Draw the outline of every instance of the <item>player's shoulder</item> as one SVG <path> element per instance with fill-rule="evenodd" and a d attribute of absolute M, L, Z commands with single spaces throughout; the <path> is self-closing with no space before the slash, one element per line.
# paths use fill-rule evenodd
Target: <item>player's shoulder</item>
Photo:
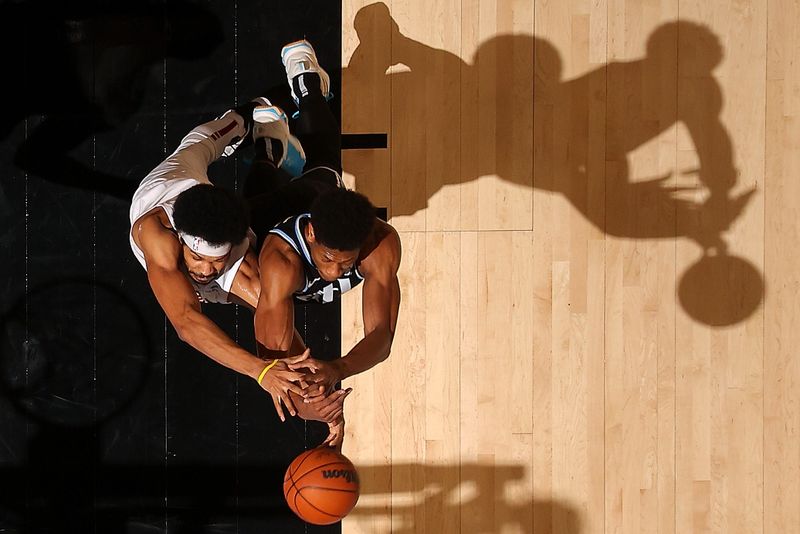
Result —
<path fill-rule="evenodd" d="M 259 253 L 258 264 L 261 277 L 264 282 L 284 284 L 291 286 L 297 285 L 302 278 L 303 268 L 302 259 L 290 244 L 280 237 L 274 234 L 269 234 L 266 238 Z"/>
<path fill-rule="evenodd" d="M 177 267 L 177 261 L 180 251 L 180 243 L 169 222 L 168 218 L 161 208 L 157 208 L 145 214 L 134 222 L 132 231 L 135 242 L 143 252 L 148 266 L 156 265 L 163 268 L 170 268 Z"/>
<path fill-rule="evenodd" d="M 270 233 L 266 237 L 259 252 L 259 263 L 273 263 L 290 266 L 300 265 L 300 256 L 291 244 L 277 234 Z"/>
<path fill-rule="evenodd" d="M 387 270 L 396 273 L 399 267 L 402 254 L 402 248 L 400 238 L 398 232 L 389 224 L 377 218 L 372 232 L 367 241 L 362 249 L 361 258 L 359 263 L 361 272 L 368 275 L 370 271 L 383 270 Z"/>
<path fill-rule="evenodd" d="M 166 213 L 162 207 L 157 206 L 141 215 L 132 225 L 132 229 L 135 235 L 145 232 L 148 236 L 160 234 L 164 231 L 170 232 L 173 229 Z"/>
<path fill-rule="evenodd" d="M 371 241 L 375 241 L 375 249 L 399 258 L 401 254 L 401 243 L 399 235 L 395 228 L 386 222 L 380 219 L 376 219 L 375 225 L 373 228 Z"/>

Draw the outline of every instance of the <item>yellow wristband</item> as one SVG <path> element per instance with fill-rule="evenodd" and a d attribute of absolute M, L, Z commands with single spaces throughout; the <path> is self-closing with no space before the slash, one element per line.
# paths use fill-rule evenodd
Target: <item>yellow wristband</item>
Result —
<path fill-rule="evenodd" d="M 272 363 L 269 364 L 263 369 L 258 378 L 257 381 L 260 386 L 263 379 L 266 374 L 273 366 L 277 364 L 279 360 L 278 359 L 274 359 Z"/>

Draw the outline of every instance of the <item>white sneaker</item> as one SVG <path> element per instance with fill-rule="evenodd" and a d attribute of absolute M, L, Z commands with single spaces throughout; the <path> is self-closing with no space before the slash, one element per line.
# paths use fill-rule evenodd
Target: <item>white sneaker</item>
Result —
<path fill-rule="evenodd" d="M 278 141 L 282 144 L 283 151 L 280 160 L 273 163 L 279 168 L 286 158 L 287 154 L 288 142 L 290 135 L 287 116 L 279 107 L 270 104 L 268 100 L 263 99 L 267 104 L 258 106 L 253 109 L 253 139 L 266 138 L 274 139 Z M 268 151 L 270 150 L 270 146 L 268 142 Z"/>
<path fill-rule="evenodd" d="M 281 52 L 282 62 L 286 69 L 287 77 L 292 96 L 296 104 L 299 105 L 299 99 L 300 95 L 295 94 L 294 86 L 292 82 L 294 78 L 301 74 L 308 72 L 313 72 L 319 75 L 321 86 L 321 92 L 326 99 L 330 98 L 330 79 L 328 74 L 319 64 L 314 50 L 311 44 L 305 40 L 300 40 L 288 44 L 284 46 Z"/>

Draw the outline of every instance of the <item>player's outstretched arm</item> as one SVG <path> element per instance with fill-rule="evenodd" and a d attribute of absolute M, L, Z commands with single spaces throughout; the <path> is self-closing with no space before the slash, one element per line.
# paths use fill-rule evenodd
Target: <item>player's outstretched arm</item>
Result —
<path fill-rule="evenodd" d="M 393 227 L 381 222 L 384 234 L 376 248 L 358 266 L 365 279 L 362 297 L 362 308 L 365 336 L 349 353 L 338 359 L 330 361 L 311 360 L 316 364 L 317 368 L 313 375 L 307 374 L 305 378 L 307 384 L 303 391 L 308 395 L 309 402 L 317 402 L 334 389 L 336 383 L 346 378 L 370 369 L 387 358 L 390 352 L 398 316 L 400 301 L 400 290 L 397 274 L 401 257 L 401 249 L 399 237 Z"/>
<path fill-rule="evenodd" d="M 288 369 L 288 362 L 279 362 L 263 376 L 262 372 L 270 362 L 266 362 L 237 345 L 229 336 L 204 314 L 194 290 L 184 274 L 177 268 L 181 245 L 169 234 L 161 231 L 158 226 L 148 229 L 147 224 L 159 225 L 157 221 L 144 222 L 138 236 L 147 264 L 148 279 L 155 296 L 181 340 L 217 362 L 233 370 L 257 380 L 261 378 L 259 384 L 273 396 L 288 395 L 288 390 L 303 395 L 298 383 L 304 374 Z"/>
<path fill-rule="evenodd" d="M 401 246 L 399 237 L 394 229 L 384 224 L 387 232 L 377 247 L 361 264 L 359 268 L 365 277 L 362 298 L 362 309 L 365 337 L 347 354 L 334 363 L 338 368 L 340 380 L 368 370 L 386 359 L 389 355 L 397 322 L 401 297 L 399 283 L 397 276 L 401 258 Z"/>
<path fill-rule="evenodd" d="M 259 346 L 259 356 L 271 358 L 283 358 L 292 355 L 292 351 L 304 345 L 294 326 L 294 309 L 293 294 L 301 282 L 301 268 L 293 258 L 283 253 L 275 244 L 274 237 L 268 237 L 259 256 L 259 266 L 261 290 L 254 318 L 254 328 L 256 340 Z"/>

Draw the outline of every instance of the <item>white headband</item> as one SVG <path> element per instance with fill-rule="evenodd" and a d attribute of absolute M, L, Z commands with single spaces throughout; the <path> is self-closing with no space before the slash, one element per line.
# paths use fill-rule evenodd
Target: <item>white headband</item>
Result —
<path fill-rule="evenodd" d="M 215 244 L 210 243 L 201 237 L 195 236 L 179 231 L 178 234 L 182 241 L 194 252 L 205 256 L 218 257 L 225 255 L 231 250 L 231 243 Z"/>

